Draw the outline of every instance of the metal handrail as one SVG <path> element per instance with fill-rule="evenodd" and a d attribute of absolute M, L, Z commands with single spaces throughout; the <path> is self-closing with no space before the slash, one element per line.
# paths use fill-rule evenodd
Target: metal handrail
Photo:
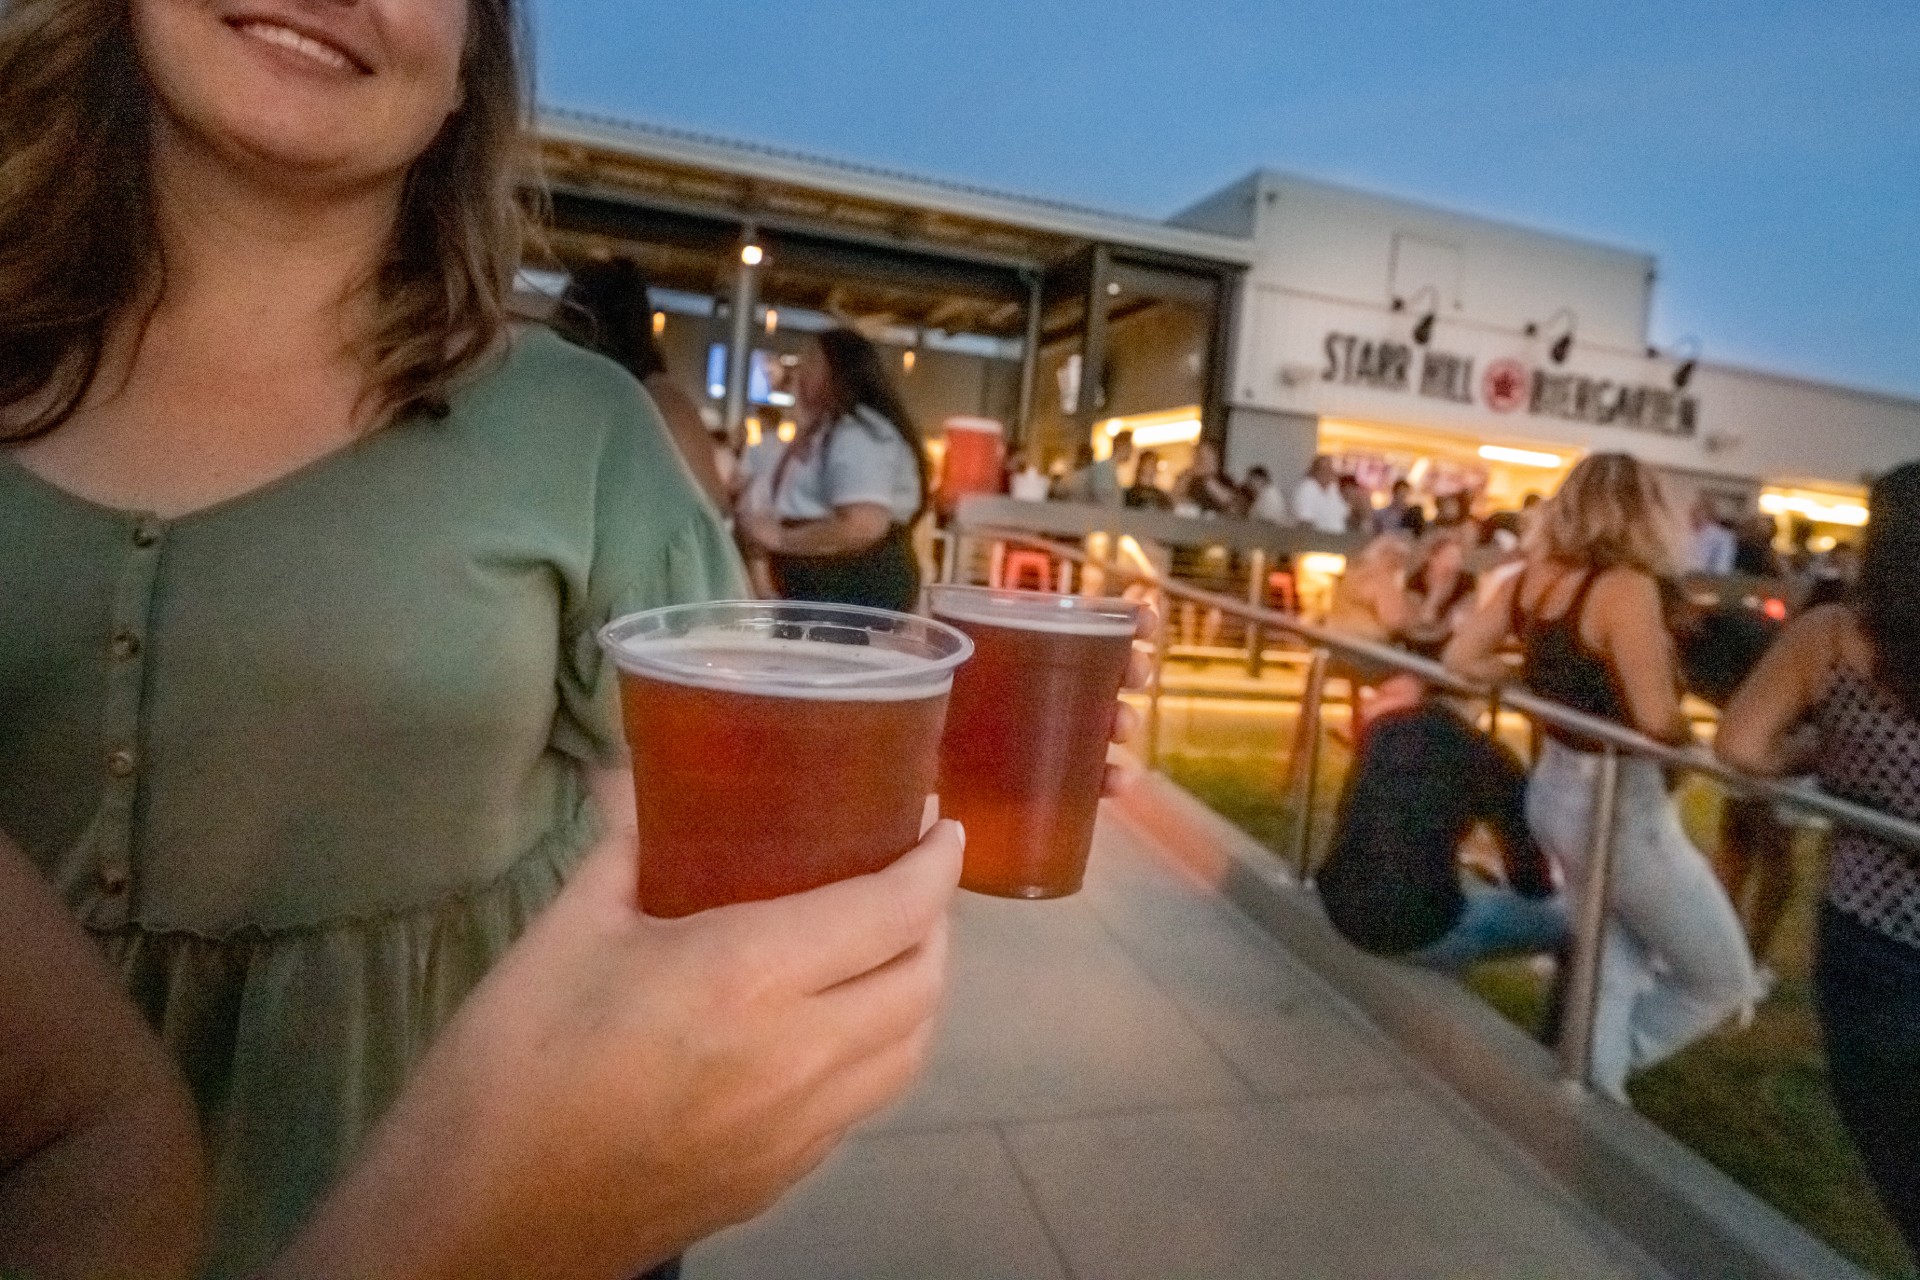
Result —
<path fill-rule="evenodd" d="M 1214 608 L 1253 624 L 1291 634 L 1313 646 L 1376 666 L 1389 667 L 1459 696 L 1478 698 L 1498 697 L 1505 708 L 1658 763 L 1710 776 L 1746 796 L 1761 796 L 1853 826 L 1888 840 L 1920 851 L 1920 825 L 1807 787 L 1744 773 L 1722 761 L 1703 748 L 1681 748 L 1654 740 L 1639 732 L 1537 696 L 1516 683 L 1472 681 L 1437 662 L 1386 644 L 1356 638 L 1273 609 L 1253 606 L 1236 598 L 1195 588 L 1020 531 L 984 527 L 962 530 L 965 537 L 1018 543 L 1145 584 L 1169 596 Z"/>
<path fill-rule="evenodd" d="M 1162 597 L 1189 601 L 1305 641 L 1314 651 L 1291 768 L 1298 825 L 1295 851 L 1300 882 L 1309 884 L 1313 797 L 1317 778 L 1320 708 L 1329 653 L 1414 676 L 1450 694 L 1486 700 L 1602 744 L 1600 769 L 1596 771 L 1586 876 L 1581 891 L 1558 1055 L 1561 1079 L 1581 1090 L 1591 1090 L 1593 1046 L 1617 820 L 1621 756 L 1630 755 L 1711 777 L 1738 794 L 1771 799 L 1920 851 L 1920 825 L 1816 791 L 1742 773 L 1700 748 L 1679 749 L 1622 726 L 1542 698 L 1510 683 L 1472 681 L 1433 661 L 1384 644 L 1355 638 L 1268 608 L 1173 581 L 1160 574 L 1088 554 L 1025 531 L 985 526 L 970 528 L 956 522 L 941 570 L 949 581 L 959 569 L 958 540 L 972 538 L 1022 545 L 1150 587 Z M 1157 756 L 1161 675 L 1167 649 L 1165 626 L 1157 637 L 1148 715 L 1150 759 Z M 1257 634 L 1249 639 L 1250 649 L 1260 644 Z"/>

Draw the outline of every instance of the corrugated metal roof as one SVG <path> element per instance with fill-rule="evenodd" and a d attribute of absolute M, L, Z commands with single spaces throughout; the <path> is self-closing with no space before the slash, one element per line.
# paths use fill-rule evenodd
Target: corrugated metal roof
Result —
<path fill-rule="evenodd" d="M 536 124 L 542 139 L 598 147 L 675 164 L 704 167 L 740 176 L 778 181 L 860 198 L 964 216 L 1040 232 L 1242 265 L 1252 262 L 1252 241 L 1208 233 L 1055 201 L 1019 195 L 768 146 L 560 108 L 542 108 Z"/>

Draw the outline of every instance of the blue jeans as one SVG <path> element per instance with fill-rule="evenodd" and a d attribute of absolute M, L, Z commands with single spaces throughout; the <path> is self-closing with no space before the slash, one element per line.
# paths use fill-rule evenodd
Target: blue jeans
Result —
<path fill-rule="evenodd" d="M 1479 960 L 1557 951 L 1567 939 L 1568 923 L 1564 902 L 1557 896 L 1539 899 L 1526 898 L 1508 889 L 1464 877 L 1462 887 L 1466 905 L 1452 929 L 1439 940 L 1401 958 L 1413 963 L 1449 973 L 1458 973 Z"/>

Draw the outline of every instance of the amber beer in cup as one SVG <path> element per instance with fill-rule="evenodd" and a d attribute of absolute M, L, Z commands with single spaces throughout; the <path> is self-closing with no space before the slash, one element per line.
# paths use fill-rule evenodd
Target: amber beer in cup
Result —
<path fill-rule="evenodd" d="M 617 665 L 638 813 L 640 907 L 650 915 L 674 918 L 717 906 L 799 892 L 884 867 L 916 844 L 937 772 L 938 751 L 953 671 L 973 649 L 966 636 L 937 622 L 876 609 L 783 602 L 724 602 L 663 608 L 618 619 L 602 630 L 601 641 Z"/>
<path fill-rule="evenodd" d="M 939 791 L 942 816 L 958 819 L 968 832 L 962 887 L 998 897 L 1047 898 L 1070 895 L 1080 888 L 1090 849 L 1115 709 L 1138 621 L 1138 606 L 1120 600 L 938 585 L 932 589 L 932 612 L 974 641 L 974 657 L 955 675 L 941 753 Z"/>

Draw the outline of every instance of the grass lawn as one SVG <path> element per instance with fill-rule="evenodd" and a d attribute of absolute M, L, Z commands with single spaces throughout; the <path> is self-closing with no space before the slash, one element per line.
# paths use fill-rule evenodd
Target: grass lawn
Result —
<path fill-rule="evenodd" d="M 1878 1276 L 1915 1280 L 1899 1238 L 1877 1203 L 1829 1101 L 1808 984 L 1809 933 L 1817 894 L 1819 849 L 1805 840 L 1798 852 L 1801 888 L 1768 961 L 1781 978 L 1774 994 L 1747 1029 L 1720 1032 L 1632 1082 L 1630 1093 L 1641 1113 L 1809 1230 Z M 1284 721 L 1214 716 L 1202 707 L 1168 714 L 1161 765 L 1168 775 L 1275 852 L 1291 851 L 1295 823 L 1284 793 Z M 1468 984 L 1510 1019 L 1536 1033 L 1545 1001 L 1541 978 L 1521 962 L 1482 965 Z M 1680 793 L 1682 812 L 1697 841 L 1709 840 L 1716 829 L 1719 801 L 1709 786 L 1690 782 Z M 1325 844 L 1347 755 L 1331 744 L 1323 753 L 1324 767 L 1316 811 L 1316 844 Z"/>

